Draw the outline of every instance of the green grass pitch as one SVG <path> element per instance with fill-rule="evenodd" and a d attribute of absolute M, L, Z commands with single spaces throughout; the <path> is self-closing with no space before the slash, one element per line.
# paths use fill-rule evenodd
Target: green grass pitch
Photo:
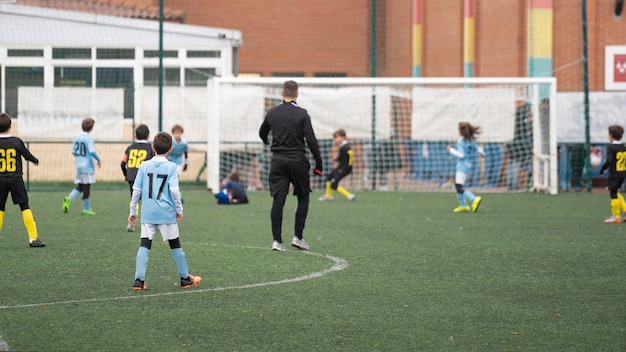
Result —
<path fill-rule="evenodd" d="M 167 242 L 154 241 L 147 272 L 148 291 L 131 291 L 139 233 L 125 232 L 129 195 L 123 190 L 98 191 L 98 184 L 92 196 L 96 217 L 82 216 L 80 202 L 74 202 L 67 215 L 60 210 L 65 192 L 30 192 L 31 205 L 45 248 L 29 248 L 18 206 L 8 203 L 0 238 L 0 336 L 12 350 L 77 351 L 569 351 L 625 351 L 626 316 L 626 224 L 603 224 L 610 212 L 608 194 L 485 194 L 479 213 L 453 214 L 456 201 L 454 193 L 359 192 L 354 203 L 337 196 L 333 202 L 317 202 L 320 192 L 313 193 L 304 236 L 312 250 L 305 252 L 289 247 L 286 252 L 272 252 L 269 213 L 271 199 L 266 191 L 251 193 L 251 205 L 218 206 L 209 191 L 184 189 L 185 215 L 179 227 L 191 274 L 203 276 L 201 285 L 182 291 Z M 296 197 L 289 197 L 284 211 L 284 241 L 291 242 Z"/>

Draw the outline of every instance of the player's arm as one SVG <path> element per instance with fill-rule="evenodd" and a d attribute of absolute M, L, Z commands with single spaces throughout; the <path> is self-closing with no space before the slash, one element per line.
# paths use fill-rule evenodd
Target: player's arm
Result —
<path fill-rule="evenodd" d="M 259 136 L 265 145 L 269 144 L 268 140 L 268 136 L 270 131 L 270 127 L 266 120 L 264 120 L 264 121 L 260 127 L 259 132 Z"/>
<path fill-rule="evenodd" d="M 137 218 L 137 205 L 141 197 L 142 192 L 141 189 L 137 188 L 133 188 L 133 192 L 130 205 L 130 211 L 128 219 L 128 223 L 132 225 L 133 226 L 135 226 Z"/>
<path fill-rule="evenodd" d="M 23 142 L 24 141 L 21 141 L 20 152 L 24 159 L 31 162 L 36 165 L 40 164 L 39 163 L 39 160 L 28 150 Z"/>
<path fill-rule="evenodd" d="M 185 149 L 184 153 L 183 166 L 183 172 L 187 170 L 189 162 L 188 157 L 188 153 Z"/>
<path fill-rule="evenodd" d="M 321 175 L 323 170 L 323 162 L 319 148 L 319 145 L 316 137 L 311 123 L 310 117 L 307 112 L 303 127 L 303 135 L 316 163 L 314 171 L 315 175 Z"/>
<path fill-rule="evenodd" d="M 123 156 L 120 166 L 125 179 L 126 181 L 127 179 L 127 167 L 128 155 L 126 152 Z"/>

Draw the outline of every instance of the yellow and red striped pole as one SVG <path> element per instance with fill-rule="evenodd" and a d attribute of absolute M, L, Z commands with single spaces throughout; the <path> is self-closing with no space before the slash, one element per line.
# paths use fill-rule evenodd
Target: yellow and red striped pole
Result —
<path fill-rule="evenodd" d="M 421 77 L 422 71 L 423 29 L 422 31 L 422 0 L 413 0 L 412 27 L 412 53 L 413 73 L 413 77 Z"/>
<path fill-rule="evenodd" d="M 464 0 L 464 18 L 463 43 L 464 73 L 464 77 L 473 77 L 474 73 L 474 48 L 475 32 L 474 9 L 474 0 Z"/>

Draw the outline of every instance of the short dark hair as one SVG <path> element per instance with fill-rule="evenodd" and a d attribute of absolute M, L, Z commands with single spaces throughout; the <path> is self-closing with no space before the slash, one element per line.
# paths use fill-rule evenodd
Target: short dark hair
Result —
<path fill-rule="evenodd" d="M 182 126 L 178 124 L 176 124 L 172 127 L 171 132 L 174 133 L 177 131 L 180 131 L 181 134 L 184 133 L 184 130 Z"/>
<path fill-rule="evenodd" d="M 298 83 L 292 80 L 289 80 L 284 82 L 283 87 L 282 94 L 284 97 L 291 98 L 296 98 L 298 94 Z"/>
<path fill-rule="evenodd" d="M 10 129 L 12 121 L 11 116 L 6 113 L 0 113 L 0 133 L 2 133 L 6 132 Z"/>
<path fill-rule="evenodd" d="M 144 124 L 140 124 L 140 125 L 136 127 L 135 131 L 136 139 L 140 140 L 144 140 L 148 138 L 149 136 L 149 130 L 148 126 Z"/>
<path fill-rule="evenodd" d="M 616 125 L 610 125 L 608 129 L 609 134 L 616 140 L 621 140 L 624 133 L 624 129 L 622 126 Z"/>
<path fill-rule="evenodd" d="M 95 122 L 95 120 L 91 118 L 86 118 L 82 121 L 82 125 L 81 126 L 83 131 L 85 132 L 89 132 L 93 129 Z"/>
<path fill-rule="evenodd" d="M 162 155 L 165 154 L 171 149 L 172 145 L 172 136 L 168 133 L 164 132 L 160 132 L 155 135 L 153 143 L 153 147 L 155 151 L 158 155 Z"/>
<path fill-rule="evenodd" d="M 336 130 L 333 134 L 333 138 L 338 136 L 346 138 L 346 134 L 345 130 L 341 129 Z"/>
<path fill-rule="evenodd" d="M 237 171 L 232 171 L 229 177 L 230 180 L 235 182 L 239 182 L 240 178 L 239 179 L 239 175 Z"/>

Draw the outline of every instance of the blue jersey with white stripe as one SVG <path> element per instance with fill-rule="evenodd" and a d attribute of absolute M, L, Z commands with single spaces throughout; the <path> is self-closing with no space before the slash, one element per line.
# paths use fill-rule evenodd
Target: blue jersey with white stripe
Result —
<path fill-rule="evenodd" d="M 101 160 L 95 149 L 95 143 L 93 138 L 88 132 L 84 132 L 75 137 L 73 142 L 72 153 L 75 158 L 76 164 L 76 172 L 79 174 L 91 174 L 95 173 L 94 159 L 99 162 Z"/>
<path fill-rule="evenodd" d="M 456 168 L 456 172 L 469 173 L 472 169 L 478 156 L 479 152 L 479 148 L 475 140 L 467 140 L 462 137 L 460 137 L 457 142 L 456 149 L 463 156 L 457 159 Z"/>
<path fill-rule="evenodd" d="M 176 204 L 172 195 L 172 191 L 179 192 L 179 182 L 177 165 L 162 156 L 156 156 L 151 159 L 143 162 L 140 167 L 134 182 L 133 189 L 141 190 L 141 222 L 147 224 L 172 224 L 177 223 L 176 215 L 177 213 L 176 208 L 181 209 L 182 215 L 182 204 Z"/>
<path fill-rule="evenodd" d="M 188 150 L 187 141 L 183 139 L 179 142 L 178 143 L 174 137 L 172 140 L 172 150 L 167 156 L 168 159 L 173 162 L 177 165 L 182 165 L 183 163 L 183 156 Z"/>

